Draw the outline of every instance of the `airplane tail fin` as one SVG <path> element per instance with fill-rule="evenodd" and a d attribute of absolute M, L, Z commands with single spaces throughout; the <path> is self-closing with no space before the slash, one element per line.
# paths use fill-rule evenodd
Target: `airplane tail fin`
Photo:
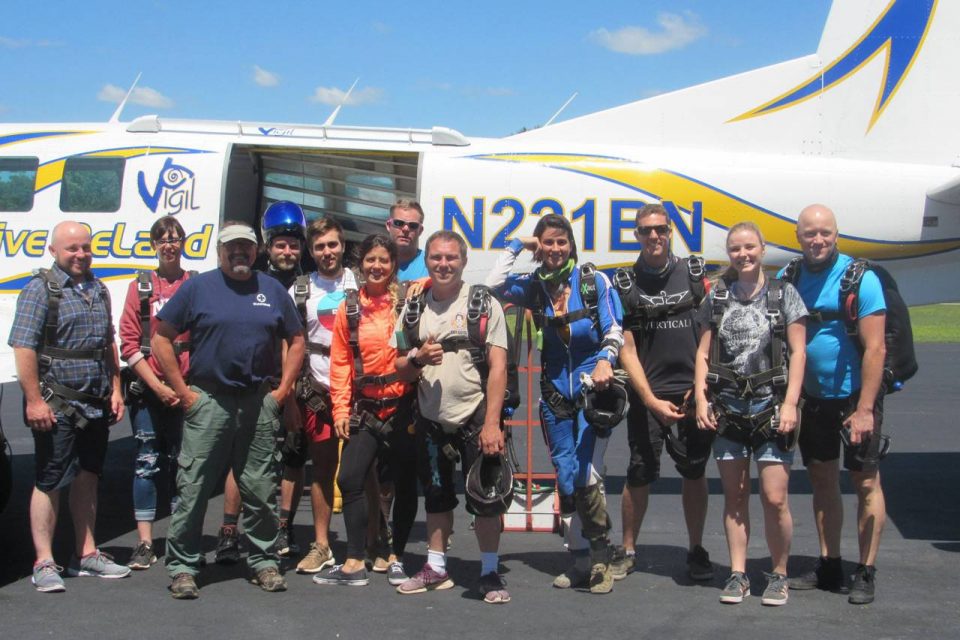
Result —
<path fill-rule="evenodd" d="M 817 53 L 519 134 L 525 140 L 559 141 L 730 150 L 946 165 L 957 163 L 960 156 L 960 127 L 956 127 L 956 115 L 960 110 L 960 75 L 953 70 L 960 55 L 960 3 L 947 0 L 834 0 Z"/>

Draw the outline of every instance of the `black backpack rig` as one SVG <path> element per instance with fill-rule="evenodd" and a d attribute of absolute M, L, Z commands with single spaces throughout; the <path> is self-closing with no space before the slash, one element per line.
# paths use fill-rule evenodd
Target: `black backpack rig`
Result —
<path fill-rule="evenodd" d="M 412 410 L 412 400 L 409 395 L 378 399 L 362 396 L 361 391 L 367 387 L 382 387 L 400 380 L 397 372 L 385 375 L 372 375 L 364 374 L 361 352 L 359 342 L 359 326 L 361 318 L 361 310 L 358 289 L 346 289 L 345 310 L 349 332 L 348 342 L 353 358 L 354 379 L 353 386 L 353 405 L 355 409 L 350 416 L 350 433 L 356 433 L 362 428 L 367 428 L 380 438 L 382 443 L 386 445 L 388 437 L 393 431 L 395 419 L 405 412 L 398 411 L 382 422 L 374 412 L 384 408 L 397 407 L 407 399 Z M 403 307 L 408 282 L 403 282 L 402 293 L 396 307 Z"/>
<path fill-rule="evenodd" d="M 484 390 L 489 374 L 489 368 L 486 356 L 486 341 L 493 293 L 488 286 L 471 284 L 468 291 L 467 318 L 467 336 L 448 337 L 439 342 L 445 353 L 467 351 L 480 376 Z M 426 307 L 425 291 L 406 299 L 402 316 L 403 320 L 403 337 L 406 348 L 420 348 L 424 342 L 420 337 L 420 323 L 423 312 Z M 431 423 L 431 435 L 446 457 L 455 464 L 461 459 L 457 451 L 457 445 L 477 436 L 479 431 L 467 433 L 463 428 L 452 434 L 444 432 L 440 426 Z"/>
<path fill-rule="evenodd" d="M 647 330 L 648 323 L 663 320 L 699 308 L 709 292 L 709 282 L 706 276 L 705 263 L 701 256 L 692 255 L 682 259 L 687 269 L 689 295 L 684 295 L 679 298 L 662 293 L 658 296 L 649 296 L 642 293 L 637 285 L 636 276 L 632 267 L 620 267 L 614 274 L 613 283 L 620 297 L 624 315 L 624 330 L 643 332 Z M 679 432 L 675 432 L 672 424 L 659 425 L 669 453 L 678 463 L 689 462 L 686 445 Z"/>
<path fill-rule="evenodd" d="M 709 292 L 709 285 L 705 273 L 705 264 L 701 256 L 692 256 L 683 259 L 687 269 L 690 295 L 677 299 L 664 293 L 654 297 L 643 295 L 636 283 L 636 277 L 632 267 L 619 267 L 613 276 L 613 283 L 620 297 L 624 312 L 624 330 L 645 331 L 648 322 L 665 319 L 699 307 Z"/>
<path fill-rule="evenodd" d="M 787 435 L 778 434 L 780 406 L 785 398 L 788 381 L 786 326 L 784 310 L 784 281 L 770 277 L 764 294 L 766 313 L 770 328 L 769 359 L 770 365 L 768 369 L 749 375 L 741 375 L 731 369 L 720 364 L 719 328 L 732 295 L 727 283 L 722 279 L 717 281 L 713 294 L 711 321 L 711 340 L 708 370 L 706 380 L 711 397 L 713 411 L 718 424 L 717 434 L 749 446 L 755 451 L 768 441 L 776 439 L 778 447 L 784 451 L 792 450 L 799 436 L 799 413 L 801 401 L 798 405 L 798 423 L 796 428 Z M 767 385 L 773 389 L 773 397 L 770 406 L 754 414 L 745 415 L 729 410 L 721 400 L 721 392 L 732 390 L 742 399 L 748 399 L 754 396 L 756 390 Z"/>
<path fill-rule="evenodd" d="M 859 338 L 858 317 L 860 287 L 864 274 L 871 270 L 879 279 L 886 306 L 885 331 L 886 356 L 884 366 L 882 391 L 887 394 L 899 391 L 903 386 L 918 370 L 909 310 L 900 293 L 896 282 L 888 270 L 876 263 L 862 258 L 855 258 L 847 267 L 840 281 L 838 306 L 839 312 L 825 311 L 821 309 L 810 309 L 809 321 L 821 323 L 836 320 L 842 320 L 847 334 L 854 343 L 862 357 L 863 345 Z M 796 286 L 800 277 L 802 255 L 792 259 L 783 270 L 782 279 Z"/>
<path fill-rule="evenodd" d="M 152 276 L 155 272 L 151 270 L 138 270 L 136 276 L 139 305 L 139 318 L 141 329 L 140 352 L 145 358 L 152 353 L 151 342 L 152 335 L 150 321 L 150 300 L 154 292 Z M 125 402 L 129 404 L 146 393 L 148 388 L 141 378 L 136 374 L 130 366 L 126 366 L 121 371 L 121 386 Z M 178 356 L 183 353 L 191 351 L 192 345 L 190 341 L 175 341 L 173 345 L 175 355 Z M 194 277 L 199 273 L 194 270 L 187 271 L 190 279 Z"/>
<path fill-rule="evenodd" d="M 34 271 L 34 276 L 43 280 L 47 299 L 47 310 L 44 324 L 43 341 L 37 349 L 38 375 L 42 398 L 53 410 L 75 420 L 75 426 L 79 429 L 86 428 L 88 419 L 71 404 L 71 400 L 102 407 L 107 407 L 108 397 L 100 397 L 78 391 L 44 378 L 55 360 L 92 360 L 109 362 L 110 346 L 99 349 L 68 349 L 57 346 L 57 332 L 59 317 L 59 307 L 64 294 L 62 288 L 51 270 L 42 268 Z M 104 298 L 109 322 L 113 321 L 109 294 Z"/>
<path fill-rule="evenodd" d="M 530 288 L 529 297 L 525 305 L 531 309 L 535 327 L 540 332 L 545 325 L 557 329 L 584 318 L 589 318 L 598 337 L 602 339 L 598 307 L 599 301 L 599 293 L 597 285 L 597 269 L 592 263 L 585 263 L 580 266 L 580 294 L 583 304 L 582 308 L 568 313 L 551 317 L 546 316 L 545 310 L 550 303 L 542 286 L 535 280 Z M 541 398 L 558 419 L 569 419 L 575 417 L 581 405 L 580 399 L 567 400 L 554 386 L 547 377 L 546 367 L 541 366 Z M 606 343 L 601 343 L 600 348 L 606 347 Z"/>
<path fill-rule="evenodd" d="M 310 366 L 310 356 L 314 354 L 330 356 L 330 346 L 307 340 L 306 345 L 306 351 L 300 374 L 295 385 L 295 397 L 319 416 L 329 415 L 332 410 L 332 403 L 328 393 L 322 393 L 316 390 L 311 383 Z M 306 334 L 307 320 L 307 314 L 306 303 L 310 296 L 310 274 L 304 274 L 296 277 L 293 287 L 294 291 L 294 302 Z"/>

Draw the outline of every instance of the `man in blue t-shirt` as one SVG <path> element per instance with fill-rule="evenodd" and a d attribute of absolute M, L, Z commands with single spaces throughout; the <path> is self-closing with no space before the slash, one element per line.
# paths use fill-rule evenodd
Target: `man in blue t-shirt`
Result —
<path fill-rule="evenodd" d="M 242 519 L 250 550 L 247 563 L 253 574 L 252 581 L 267 592 L 286 590 L 286 584 L 278 569 L 274 548 L 278 533 L 275 492 L 277 484 L 274 434 L 279 426 L 279 413 L 299 374 L 305 349 L 302 326 L 296 308 L 283 286 L 275 279 L 252 270 L 257 251 L 257 238 L 252 228 L 243 223 L 224 221 L 217 243 L 220 268 L 189 279 L 156 315 L 160 324 L 150 344 L 185 413 L 178 476 L 179 504 L 170 521 L 166 565 L 172 578 L 171 593 L 176 599 L 193 599 L 199 595 L 195 579 L 201 563 L 201 535 L 206 504 L 227 465 L 237 479 L 243 504 Z M 172 341 L 185 330 L 191 332 L 191 384 L 188 388 L 180 372 Z M 288 341 L 287 356 L 281 361 L 280 340 Z M 270 390 L 278 370 L 282 372 L 278 387 Z"/>
<path fill-rule="evenodd" d="M 841 430 L 847 430 L 850 445 L 843 447 L 844 464 L 858 495 L 858 532 L 860 556 L 848 599 L 851 604 L 866 604 L 874 600 L 876 555 L 886 516 L 879 471 L 882 413 L 882 382 L 885 354 L 885 302 L 879 279 L 870 271 L 865 272 L 859 288 L 856 336 L 847 335 L 839 300 L 840 281 L 853 258 L 840 254 L 837 248 L 838 231 L 834 212 L 822 205 L 810 205 L 798 217 L 797 236 L 804 256 L 796 278 L 796 286 L 811 313 L 808 322 L 803 411 L 799 447 L 813 487 L 813 503 L 820 544 L 820 558 L 815 569 L 790 581 L 790 589 L 842 590 L 845 582 L 840 557 L 840 542 L 843 513 L 839 483 L 839 458 L 841 447 Z"/>
<path fill-rule="evenodd" d="M 420 204 L 416 201 L 400 199 L 392 206 L 386 223 L 386 227 L 390 236 L 397 246 L 399 267 L 398 272 L 398 280 L 402 282 L 425 278 L 429 276 L 424 259 L 423 252 L 419 247 L 419 238 L 423 230 L 424 213 Z"/>

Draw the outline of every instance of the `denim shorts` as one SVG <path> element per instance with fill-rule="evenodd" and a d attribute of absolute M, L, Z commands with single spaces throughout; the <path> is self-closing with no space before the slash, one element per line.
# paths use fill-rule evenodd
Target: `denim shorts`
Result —
<path fill-rule="evenodd" d="M 748 458 L 752 455 L 749 446 L 721 436 L 715 439 L 713 445 L 713 453 L 717 462 Z M 787 452 L 781 451 L 774 440 L 765 443 L 752 454 L 754 461 L 759 463 L 776 462 L 792 466 L 794 458 L 794 451 Z"/>
<path fill-rule="evenodd" d="M 737 442 L 719 435 L 713 442 L 713 453 L 716 461 L 725 461 L 741 459 L 747 459 L 751 457 L 751 449 L 748 445 Z M 770 440 L 758 448 L 752 455 L 755 462 L 773 462 L 785 464 L 791 466 L 794 459 L 794 451 L 784 452 L 777 445 L 775 440 Z M 723 401 L 725 406 L 729 409 L 745 415 L 755 414 L 767 408 L 774 399 L 770 397 L 746 400 L 724 396 Z"/>

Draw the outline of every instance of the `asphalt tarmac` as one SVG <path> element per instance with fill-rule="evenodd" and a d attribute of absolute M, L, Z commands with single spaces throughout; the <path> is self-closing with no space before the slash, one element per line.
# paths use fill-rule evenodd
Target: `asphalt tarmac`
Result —
<path fill-rule="evenodd" d="M 33 440 L 20 420 L 20 394 L 15 384 L 4 384 L 0 416 L 14 452 L 14 493 L 0 520 L 0 638 L 283 638 L 590 638 L 865 638 L 960 637 L 960 607 L 956 606 L 960 572 L 960 436 L 957 429 L 956 379 L 960 364 L 960 345 L 919 345 L 920 372 L 902 392 L 888 398 L 884 431 L 893 437 L 893 447 L 881 466 L 889 516 L 877 565 L 877 599 L 872 605 L 852 606 L 844 595 L 822 592 L 792 592 L 786 607 L 762 607 L 759 596 L 765 583 L 762 572 L 769 569 L 759 499 L 752 499 L 748 571 L 754 596 L 739 605 L 721 605 L 717 598 L 730 566 L 721 524 L 722 496 L 715 463 L 708 464 L 710 503 L 704 544 L 716 565 L 716 578 L 710 583 L 692 583 L 685 575 L 686 532 L 680 508 L 680 479 L 664 453 L 663 476 L 655 485 L 639 540 L 639 568 L 606 596 L 552 589 L 549 583 L 569 562 L 558 535 L 546 533 L 504 533 L 501 543 L 501 567 L 513 599 L 508 605 L 491 606 L 478 599 L 479 553 L 462 505 L 458 510 L 448 568 L 457 585 L 451 590 L 404 597 L 394 592 L 383 576 L 372 574 L 370 586 L 342 588 L 314 585 L 309 577 L 287 571 L 288 592 L 269 595 L 244 580 L 244 568 L 209 565 L 200 577 L 201 597 L 195 601 L 173 601 L 167 590 L 169 579 L 161 563 L 125 579 L 67 578 L 65 594 L 36 593 L 29 580 L 33 554 L 28 525 L 28 501 L 33 471 Z M 134 442 L 126 419 L 114 427 L 102 486 L 96 536 L 101 548 L 125 562 L 137 540 L 130 499 Z M 810 567 L 818 554 L 809 483 L 798 455 L 789 484 L 794 534 L 789 572 L 793 575 Z M 616 429 L 607 452 L 607 488 L 615 542 L 619 542 L 620 499 L 627 459 L 625 427 Z M 844 473 L 842 481 L 846 518 L 842 549 L 847 572 L 854 570 L 857 554 L 855 524 L 856 502 Z M 416 571 L 426 557 L 422 508 L 405 558 L 408 571 Z M 71 552 L 72 531 L 66 509 L 61 514 L 55 547 L 57 562 L 66 564 Z M 212 551 L 223 501 L 219 494 L 210 504 L 205 529 L 204 547 Z M 305 495 L 295 523 L 298 541 L 309 541 L 309 502 Z M 335 556 L 341 559 L 346 551 L 343 519 L 337 514 L 333 523 Z M 169 519 L 165 514 L 155 527 L 161 549 Z M 533 445 L 542 466 L 543 448 L 538 435 Z"/>

